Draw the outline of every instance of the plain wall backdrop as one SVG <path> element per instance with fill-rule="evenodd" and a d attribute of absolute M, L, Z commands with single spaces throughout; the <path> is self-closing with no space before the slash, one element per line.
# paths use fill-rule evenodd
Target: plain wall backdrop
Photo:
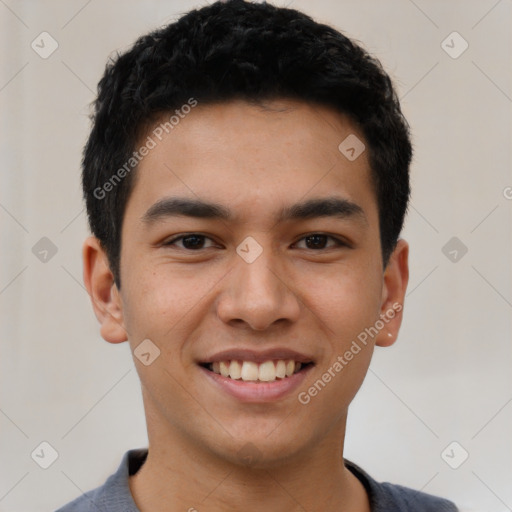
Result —
<path fill-rule="evenodd" d="M 465 507 L 494 512 L 512 510 L 511 242 L 512 231 L 511 116 L 512 92 L 511 37 L 512 2 L 508 0 L 383 0 L 294 0 L 277 2 L 303 11 L 355 38 L 380 59 L 396 83 L 412 131 L 415 153 L 412 169 L 413 198 L 403 235 L 410 243 L 411 282 L 405 304 L 405 320 L 397 343 L 391 348 L 377 348 L 366 381 L 350 410 L 345 455 L 380 480 L 398 483 L 450 498 Z M 127 49 L 139 35 L 173 20 L 193 7 L 205 5 L 195 1 L 56 1 L 0 0 L 1 67 L 0 72 L 0 232 L 1 254 L 0 277 L 0 512 L 48 512 L 103 482 L 118 466 L 125 450 L 147 446 L 140 387 L 127 343 L 113 346 L 103 341 L 82 281 L 81 243 L 88 233 L 79 184 L 81 151 L 89 131 L 89 107 L 109 54 Z M 47 470 L 35 462 L 41 449 L 51 452 L 45 440 L 59 455 Z"/>

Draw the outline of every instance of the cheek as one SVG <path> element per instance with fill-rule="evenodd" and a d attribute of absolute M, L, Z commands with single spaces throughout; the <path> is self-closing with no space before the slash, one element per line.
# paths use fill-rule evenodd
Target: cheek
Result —
<path fill-rule="evenodd" d="M 124 304 L 125 324 L 129 333 L 134 339 L 145 338 L 154 339 L 163 349 L 171 344 L 173 340 L 179 339 L 180 333 L 185 333 L 197 323 L 197 315 L 202 311 L 210 293 L 214 288 L 220 277 L 211 273 L 200 273 L 199 279 L 199 272 L 181 269 L 164 263 L 150 265 L 147 261 L 146 264 L 135 265 L 131 267 L 130 277 L 126 281 Z"/>
<path fill-rule="evenodd" d="M 318 395 L 319 399 L 311 398 L 312 406 L 326 428 L 334 427 L 346 411 L 361 385 L 368 370 L 373 351 L 373 339 L 366 334 L 365 329 L 373 325 L 379 317 L 380 307 L 380 288 L 378 279 L 365 278 L 352 268 L 347 274 L 340 273 L 327 279 L 313 279 L 307 284 L 309 305 L 324 327 L 323 333 L 326 337 L 325 352 L 314 378 L 309 381 L 304 391 L 306 398 Z"/>
<path fill-rule="evenodd" d="M 342 347 L 350 338 L 355 337 L 366 327 L 373 324 L 379 316 L 381 295 L 381 282 L 378 277 L 378 273 L 374 271 L 356 269 L 352 266 L 345 266 L 341 265 L 336 269 L 325 274 L 317 273 L 313 276 L 301 276 L 302 288 L 305 292 L 305 303 L 316 314 L 329 329 L 328 334 L 333 337 L 333 342 Z"/>
<path fill-rule="evenodd" d="M 181 286 L 179 280 L 163 279 L 151 274 L 147 275 L 141 273 L 141 279 L 136 283 L 132 283 L 125 305 L 125 321 L 129 332 L 135 335 L 142 335 L 151 338 L 160 339 L 178 320 L 183 315 L 189 301 L 187 295 L 191 293 L 188 288 Z"/>
<path fill-rule="evenodd" d="M 319 369 L 319 377 L 330 381 L 326 386 L 324 398 L 324 409 L 318 414 L 325 414 L 325 422 L 335 422 L 331 408 L 332 404 L 336 404 L 335 408 L 341 414 L 346 409 L 364 380 L 373 352 L 373 339 L 367 335 L 365 330 L 379 319 L 382 281 L 378 265 L 363 265 L 359 267 L 349 265 L 321 279 L 313 279 L 307 284 L 309 304 L 316 304 L 315 313 L 329 329 L 325 331 L 330 345 L 329 350 Z"/>

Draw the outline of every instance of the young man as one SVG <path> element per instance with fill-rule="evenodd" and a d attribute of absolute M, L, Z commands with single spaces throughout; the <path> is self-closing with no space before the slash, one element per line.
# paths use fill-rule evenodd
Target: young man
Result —
<path fill-rule="evenodd" d="M 389 78 L 378 62 L 342 34 L 294 10 L 234 0 L 190 12 L 175 23 L 139 39 L 133 48 L 108 66 L 99 86 L 92 131 L 84 152 L 83 183 L 92 236 L 84 243 L 84 278 L 104 339 L 111 343 L 129 342 L 141 381 L 150 448 L 127 451 L 117 472 L 101 487 L 78 498 L 59 512 L 282 511 L 457 511 L 451 502 L 392 484 L 379 484 L 356 465 L 342 458 L 348 407 L 366 375 L 374 346 L 390 346 L 398 336 L 408 278 L 408 244 L 399 238 L 409 196 L 409 166 L 412 152 L 407 125 Z"/>

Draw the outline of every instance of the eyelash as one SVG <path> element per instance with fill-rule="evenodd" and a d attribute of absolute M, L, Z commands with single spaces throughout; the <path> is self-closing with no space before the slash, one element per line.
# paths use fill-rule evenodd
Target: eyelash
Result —
<path fill-rule="evenodd" d="M 321 236 L 325 237 L 334 241 L 337 247 L 350 247 L 349 244 L 338 238 L 331 235 L 326 234 L 318 232 L 320 233 L 312 233 L 304 236 L 295 243 L 297 243 L 308 238 L 315 236 Z M 162 246 L 169 247 L 173 245 L 178 241 L 193 236 L 211 240 L 211 238 L 205 235 L 198 233 L 187 233 L 189 234 L 180 235 L 174 238 L 163 243 Z M 182 249 L 188 252 L 198 252 L 201 250 L 206 249 L 202 247 L 198 249 L 190 249 L 183 247 L 179 249 Z M 325 247 L 327 248 L 314 249 L 310 249 L 306 248 L 306 250 L 310 250 L 316 252 L 321 252 L 334 247 Z"/>

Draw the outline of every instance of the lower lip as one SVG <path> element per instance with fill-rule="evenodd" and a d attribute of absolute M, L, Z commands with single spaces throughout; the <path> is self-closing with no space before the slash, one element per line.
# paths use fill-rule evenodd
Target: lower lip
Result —
<path fill-rule="evenodd" d="M 260 382 L 237 380 L 225 377 L 200 366 L 200 368 L 211 381 L 223 391 L 241 401 L 257 403 L 276 401 L 290 394 L 300 386 L 313 365 L 310 365 L 292 376 L 270 382 Z"/>

